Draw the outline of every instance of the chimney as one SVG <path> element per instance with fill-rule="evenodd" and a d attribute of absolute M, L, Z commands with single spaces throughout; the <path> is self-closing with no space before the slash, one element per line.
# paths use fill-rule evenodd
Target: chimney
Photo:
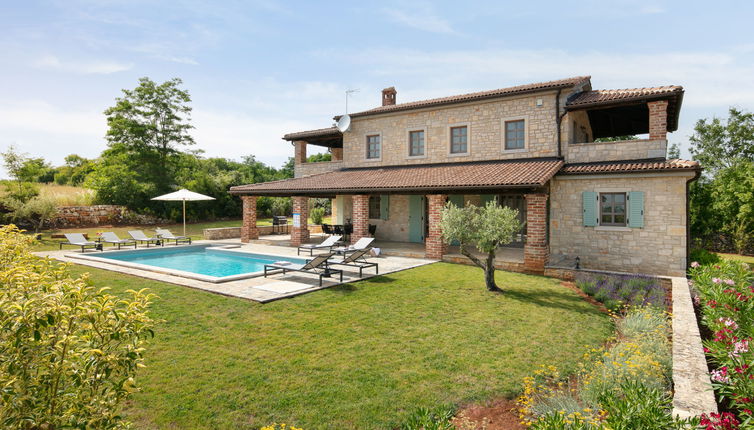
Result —
<path fill-rule="evenodd" d="M 382 90 L 382 106 L 395 105 L 396 103 L 396 98 L 397 92 L 395 87 L 389 87 Z"/>

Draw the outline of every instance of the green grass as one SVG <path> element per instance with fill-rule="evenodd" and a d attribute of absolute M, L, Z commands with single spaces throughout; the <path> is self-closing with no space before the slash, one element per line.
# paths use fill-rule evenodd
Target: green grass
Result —
<path fill-rule="evenodd" d="M 110 286 L 116 294 L 130 288 L 149 288 L 160 297 L 153 306 L 153 316 L 162 320 L 147 353 L 147 365 L 138 378 L 143 391 L 135 395 L 123 412 L 140 429 L 255 429 L 274 421 L 295 424 L 307 430 L 331 428 L 354 429 L 394 428 L 417 408 L 477 402 L 500 396 L 511 397 L 518 393 L 523 377 L 534 371 L 539 364 L 554 364 L 566 372 L 573 369 L 587 346 L 600 345 L 613 330 L 609 318 L 554 279 L 498 271 L 497 282 L 506 290 L 502 295 L 485 291 L 481 270 L 470 266 L 438 263 L 263 305 L 182 287 L 74 265 L 73 272 L 90 272 L 97 286 Z"/>
<path fill-rule="evenodd" d="M 75 232 L 78 233 L 88 233 L 91 240 L 96 237 L 96 232 L 113 231 L 122 238 L 129 238 L 128 230 L 142 229 L 149 235 L 153 234 L 155 227 L 168 228 L 175 234 L 181 235 L 184 227 L 180 223 L 155 226 L 145 226 L 141 225 L 133 226 L 117 226 L 107 227 L 103 226 L 80 228 L 70 228 L 51 231 L 47 230 L 42 232 L 42 240 L 37 242 L 34 247 L 34 251 L 54 250 L 59 249 L 59 243 L 65 242 L 65 239 L 52 239 L 50 235 L 54 233 L 58 234 Z M 224 221 L 218 221 L 194 223 L 188 223 L 186 226 L 186 234 L 195 240 L 203 239 L 203 230 L 209 228 L 236 227 L 241 227 L 242 220 L 226 220 Z M 271 218 L 263 218 L 258 220 L 257 225 L 263 226 L 272 224 Z M 324 224 L 329 222 L 329 216 L 323 220 Z"/>
<path fill-rule="evenodd" d="M 717 253 L 723 258 L 724 258 L 732 260 L 741 261 L 747 263 L 753 270 L 754 268 L 754 256 L 749 256 L 737 254 L 736 254 Z"/>

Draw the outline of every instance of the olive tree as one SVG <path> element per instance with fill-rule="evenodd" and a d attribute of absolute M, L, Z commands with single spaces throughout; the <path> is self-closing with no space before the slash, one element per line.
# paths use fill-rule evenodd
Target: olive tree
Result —
<path fill-rule="evenodd" d="M 518 219 L 518 211 L 509 207 L 499 206 L 494 202 L 489 202 L 483 207 L 472 206 L 460 207 L 448 202 L 441 212 L 441 224 L 443 239 L 446 243 L 458 242 L 461 254 L 467 257 L 477 266 L 484 270 L 486 287 L 490 291 L 502 291 L 496 284 L 494 275 L 495 271 L 494 261 L 498 247 L 512 242 L 514 236 L 522 229 L 522 225 Z M 486 255 L 483 261 L 471 252 L 470 247 L 474 247 Z"/>
<path fill-rule="evenodd" d="M 144 343 L 153 335 L 154 322 L 146 313 L 154 296 L 144 291 L 127 291 L 128 298 L 109 295 L 106 288 L 94 288 L 86 276 L 75 278 L 68 273 L 66 265 L 34 256 L 30 251 L 31 238 L 12 225 L 0 227 L 0 349 L 0 427 L 7 429 L 113 429 L 129 427 L 119 414 L 122 402 L 137 389 L 135 378 L 137 369 L 143 366 Z"/>

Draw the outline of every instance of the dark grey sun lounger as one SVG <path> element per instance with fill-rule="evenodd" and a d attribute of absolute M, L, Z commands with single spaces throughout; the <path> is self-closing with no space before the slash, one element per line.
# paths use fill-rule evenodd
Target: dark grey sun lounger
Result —
<path fill-rule="evenodd" d="M 361 278 L 363 274 L 363 269 L 374 267 L 377 275 L 379 274 L 378 263 L 368 262 L 365 257 L 371 250 L 371 247 L 368 248 L 359 250 L 353 252 L 346 256 L 341 260 L 328 260 L 328 265 L 339 265 L 357 268 L 359 269 L 359 277 Z"/>
<path fill-rule="evenodd" d="M 292 272 L 297 272 L 315 274 L 319 275 L 319 286 L 322 286 L 323 277 L 328 277 L 334 274 L 339 274 L 341 284 L 343 281 L 343 271 L 341 270 L 328 268 L 328 259 L 332 257 L 335 253 L 328 253 L 326 254 L 319 255 L 303 264 L 288 263 L 278 262 L 271 264 L 264 265 L 264 277 L 267 277 L 269 271 L 283 270 L 282 271 L 283 276 L 287 271 Z"/>
<path fill-rule="evenodd" d="M 180 242 L 191 244 L 192 242 L 191 238 L 186 236 L 177 236 L 173 235 L 173 233 L 166 229 L 157 228 L 155 230 L 157 235 L 163 240 L 174 240 L 177 246 Z"/>
<path fill-rule="evenodd" d="M 82 233 L 66 233 L 64 235 L 69 242 L 60 242 L 60 250 L 64 244 L 65 245 L 80 246 L 82 253 L 88 248 L 102 251 L 102 245 L 99 243 L 87 240 Z"/>
<path fill-rule="evenodd" d="M 118 249 L 120 249 L 122 245 L 128 246 L 133 245 L 135 249 L 137 246 L 137 242 L 132 239 L 121 239 L 113 232 L 103 232 L 101 235 L 101 242 L 117 245 Z"/>
<path fill-rule="evenodd" d="M 132 239 L 140 243 L 146 243 L 148 248 L 151 242 L 156 245 L 160 245 L 164 246 L 164 241 L 157 237 L 147 237 L 143 231 L 139 230 L 129 231 L 128 232 Z"/>

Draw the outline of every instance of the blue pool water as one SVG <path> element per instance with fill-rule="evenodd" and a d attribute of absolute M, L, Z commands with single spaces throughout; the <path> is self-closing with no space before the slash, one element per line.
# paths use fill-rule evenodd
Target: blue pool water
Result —
<path fill-rule="evenodd" d="M 215 277 L 223 277 L 263 271 L 263 266 L 278 261 L 288 261 L 302 264 L 306 261 L 301 259 L 260 254 L 240 254 L 235 252 L 203 247 L 187 247 L 153 250 L 116 252 L 99 254 L 97 257 L 184 271 Z"/>

